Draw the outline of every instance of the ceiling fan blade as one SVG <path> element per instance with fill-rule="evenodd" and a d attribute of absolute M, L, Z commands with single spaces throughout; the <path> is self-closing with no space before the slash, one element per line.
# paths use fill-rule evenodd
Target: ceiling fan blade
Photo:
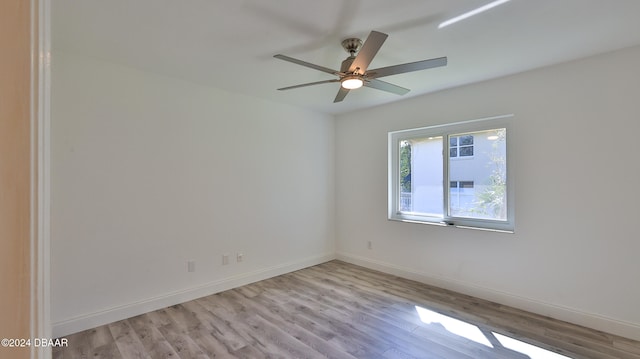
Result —
<path fill-rule="evenodd" d="M 360 74 L 364 74 L 366 71 L 369 65 L 385 41 L 388 35 L 377 31 L 372 31 L 364 43 L 362 47 L 359 51 L 356 57 L 352 63 L 349 68 L 349 72 L 352 73 L 356 71 Z"/>
<path fill-rule="evenodd" d="M 343 101 L 343 100 L 349 92 L 351 90 L 347 89 L 346 89 L 341 86 L 334 100 L 334 103 L 340 102 Z"/>
<path fill-rule="evenodd" d="M 375 79 L 372 79 L 365 81 L 364 86 L 392 93 L 399 95 L 403 95 L 409 92 L 410 90 L 390 83 Z"/>
<path fill-rule="evenodd" d="M 314 82 L 297 85 L 280 88 L 276 89 L 279 90 L 288 90 L 303 87 L 321 84 L 338 82 L 341 80 L 337 79 L 333 79 L 331 80 L 327 80 Z"/>
<path fill-rule="evenodd" d="M 273 56 L 276 58 L 303 66 L 317 70 L 327 73 L 339 76 L 340 72 L 335 70 L 318 65 L 313 64 L 308 62 L 296 59 L 285 55 L 279 54 Z"/>
<path fill-rule="evenodd" d="M 397 65 L 380 68 L 371 70 L 367 72 L 367 78 L 376 78 L 393 75 L 416 71 L 423 70 L 431 68 L 439 67 L 447 65 L 447 57 L 441 57 L 432 59 Z"/>

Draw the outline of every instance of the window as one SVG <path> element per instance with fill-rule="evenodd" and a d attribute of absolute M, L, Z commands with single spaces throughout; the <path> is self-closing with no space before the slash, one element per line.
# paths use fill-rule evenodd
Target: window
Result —
<path fill-rule="evenodd" d="M 389 218 L 395 220 L 428 223 L 504 231 L 513 231 L 513 192 L 510 178 L 507 174 L 509 169 L 507 136 L 511 127 L 508 119 L 512 116 L 503 116 L 494 118 L 470 121 L 453 124 L 393 132 L 389 133 Z"/>
<path fill-rule="evenodd" d="M 449 158 L 466 157 L 472 157 L 474 149 L 473 144 L 474 139 L 473 135 L 464 135 L 462 136 L 450 136 L 449 139 L 450 146 L 449 149 Z"/>

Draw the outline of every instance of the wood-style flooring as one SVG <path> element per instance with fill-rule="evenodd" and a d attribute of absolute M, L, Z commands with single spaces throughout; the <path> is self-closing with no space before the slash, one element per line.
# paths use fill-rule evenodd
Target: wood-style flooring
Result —
<path fill-rule="evenodd" d="M 68 336 L 69 347 L 53 349 L 53 359 L 82 358 L 307 358 L 462 358 L 468 359 L 541 358 L 581 358 L 614 359 L 640 358 L 640 342 L 634 341 L 559 321 L 338 261 L 326 263 L 92 329 Z M 536 357 L 523 349 L 513 350 L 508 337 L 526 343 L 542 352 Z M 479 335 L 479 339 L 458 331 L 464 321 L 472 330 L 466 332 Z"/>

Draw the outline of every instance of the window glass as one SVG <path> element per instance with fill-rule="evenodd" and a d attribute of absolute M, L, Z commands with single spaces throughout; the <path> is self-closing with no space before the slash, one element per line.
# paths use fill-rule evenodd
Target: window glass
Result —
<path fill-rule="evenodd" d="M 457 161 L 452 158 L 449 159 L 448 169 L 450 178 L 454 179 L 458 178 L 473 179 L 472 181 L 459 181 L 458 188 L 466 184 L 468 190 L 463 194 L 460 190 L 450 197 L 448 211 L 450 216 L 482 219 L 507 220 L 506 175 L 506 128 L 490 129 L 463 135 L 451 135 L 458 138 L 458 142 L 472 143 L 476 139 L 474 147 L 461 147 L 461 157 L 466 148 L 477 148 L 477 153 L 471 161 Z"/>
<path fill-rule="evenodd" d="M 473 138 L 475 138 L 471 135 L 467 135 L 465 136 L 460 136 L 459 139 L 459 144 L 460 146 L 473 145 Z"/>
<path fill-rule="evenodd" d="M 469 157 L 474 155 L 474 147 L 472 146 L 463 146 L 465 147 L 460 147 L 460 157 Z"/>
<path fill-rule="evenodd" d="M 473 156 L 474 152 L 473 148 L 474 138 L 472 134 L 469 134 L 458 136 L 449 136 L 449 158 L 464 157 L 468 157 Z"/>
<path fill-rule="evenodd" d="M 417 138 L 400 142 L 401 163 L 400 174 L 401 191 L 400 196 L 401 203 L 400 211 L 418 213 L 439 217 L 443 216 L 442 204 L 444 199 L 443 194 L 442 169 L 443 160 L 442 155 L 442 136 Z"/>
<path fill-rule="evenodd" d="M 450 181 L 449 201 L 450 205 L 449 213 L 453 216 L 460 216 L 465 214 L 469 209 L 473 207 L 474 195 L 474 181 Z"/>

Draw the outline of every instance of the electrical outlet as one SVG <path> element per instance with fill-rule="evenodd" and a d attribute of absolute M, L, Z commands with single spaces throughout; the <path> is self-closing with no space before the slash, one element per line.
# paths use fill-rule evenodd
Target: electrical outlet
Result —
<path fill-rule="evenodd" d="M 222 264 L 224 265 L 228 265 L 229 263 L 229 255 L 227 254 L 223 254 L 222 259 Z"/>
<path fill-rule="evenodd" d="M 195 267 L 196 263 L 195 260 L 191 260 L 187 261 L 187 271 L 190 272 L 195 272 Z"/>
<path fill-rule="evenodd" d="M 243 260 L 243 253 L 238 252 L 237 255 L 237 262 L 242 262 Z"/>
<path fill-rule="evenodd" d="M 368 241 L 367 246 L 367 247 L 370 251 L 372 248 L 372 241 Z"/>

